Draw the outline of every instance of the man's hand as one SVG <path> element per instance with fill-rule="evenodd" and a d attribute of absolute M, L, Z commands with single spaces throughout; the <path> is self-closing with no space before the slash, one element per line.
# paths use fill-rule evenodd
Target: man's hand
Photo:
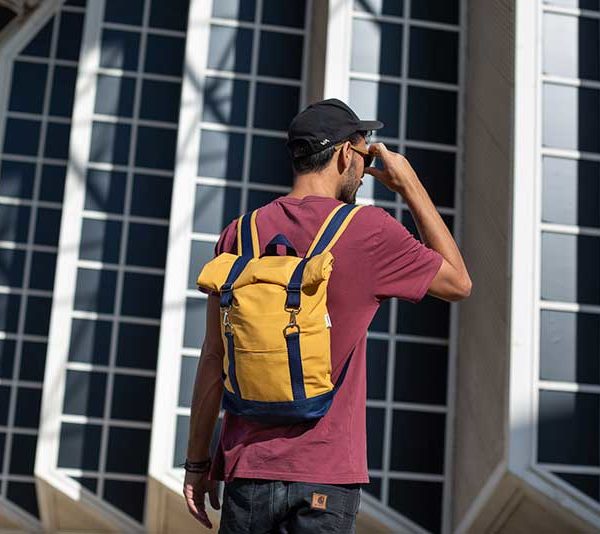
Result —
<path fill-rule="evenodd" d="M 405 157 L 398 153 L 388 150 L 383 143 L 374 143 L 369 146 L 369 152 L 381 160 L 383 166 L 383 170 L 373 167 L 369 167 L 365 168 L 364 172 L 373 176 L 391 190 L 396 192 L 401 193 L 408 180 L 416 178 L 416 174 L 408 161 Z"/>
<path fill-rule="evenodd" d="M 217 489 L 217 482 L 213 480 L 208 480 L 208 472 L 204 473 L 195 473 L 186 471 L 183 488 L 183 492 L 189 512 L 203 525 L 211 530 L 212 524 L 208 517 L 205 507 L 205 494 L 208 493 L 210 503 L 214 510 L 218 510 L 220 506 Z"/>

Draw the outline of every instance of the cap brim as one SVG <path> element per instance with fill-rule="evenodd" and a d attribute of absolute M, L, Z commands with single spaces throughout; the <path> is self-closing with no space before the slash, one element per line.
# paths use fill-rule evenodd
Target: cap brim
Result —
<path fill-rule="evenodd" d="M 376 120 L 371 120 L 373 121 L 359 121 L 359 130 L 376 130 L 384 127 L 384 123 L 380 121 Z"/>

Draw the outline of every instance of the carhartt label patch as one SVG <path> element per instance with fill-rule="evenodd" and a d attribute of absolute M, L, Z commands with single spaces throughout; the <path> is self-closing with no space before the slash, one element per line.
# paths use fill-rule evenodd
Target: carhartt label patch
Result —
<path fill-rule="evenodd" d="M 328 495 L 313 492 L 312 495 L 311 508 L 314 509 L 326 510 L 327 496 Z"/>

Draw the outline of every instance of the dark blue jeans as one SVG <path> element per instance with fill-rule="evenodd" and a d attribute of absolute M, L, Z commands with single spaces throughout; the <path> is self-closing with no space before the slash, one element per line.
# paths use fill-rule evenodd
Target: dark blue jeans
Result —
<path fill-rule="evenodd" d="M 355 520 L 360 500 L 360 484 L 343 485 L 277 481 L 237 478 L 225 484 L 219 533 L 224 534 L 250 533 L 254 534 L 271 533 L 288 533 L 295 534 L 324 532 L 355 533 Z"/>

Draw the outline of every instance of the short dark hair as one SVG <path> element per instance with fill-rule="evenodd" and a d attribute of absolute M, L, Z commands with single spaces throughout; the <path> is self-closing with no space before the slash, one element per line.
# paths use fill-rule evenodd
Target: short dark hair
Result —
<path fill-rule="evenodd" d="M 335 151 L 334 147 L 332 146 L 313 154 L 292 158 L 292 167 L 296 175 L 297 174 L 303 174 L 311 172 L 318 172 L 322 170 L 328 165 L 332 158 Z M 341 142 L 349 141 L 353 145 L 357 145 L 362 138 L 367 138 L 369 132 L 365 131 L 357 131 Z"/>

